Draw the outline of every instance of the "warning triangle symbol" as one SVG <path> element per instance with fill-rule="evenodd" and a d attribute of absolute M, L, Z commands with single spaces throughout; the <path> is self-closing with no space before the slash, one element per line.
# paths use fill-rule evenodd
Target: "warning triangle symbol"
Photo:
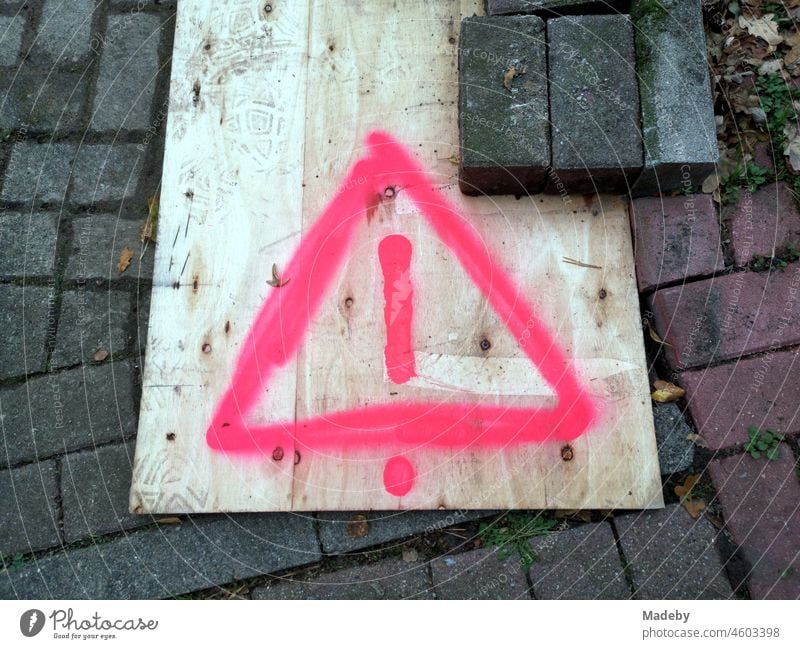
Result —
<path fill-rule="evenodd" d="M 264 302 L 242 346 L 232 379 L 216 409 L 205 439 L 211 449 L 231 453 L 271 454 L 276 447 L 302 447 L 320 450 L 377 447 L 396 449 L 424 446 L 459 448 L 501 447 L 552 440 L 572 440 L 585 433 L 596 419 L 596 410 L 569 361 L 513 281 L 455 209 L 438 190 L 406 148 L 386 133 L 373 132 L 367 137 L 368 154 L 355 163 L 327 207 L 304 236 L 283 274 L 291 280 L 275 289 Z M 426 401 L 374 405 L 291 422 L 260 424 L 248 419 L 276 373 L 296 356 L 312 321 L 343 263 L 363 214 L 369 214 L 379 194 L 389 185 L 402 188 L 435 234 L 452 253 L 508 329 L 531 364 L 552 389 L 558 401 L 552 408 L 514 407 L 493 404 Z M 387 369 L 393 382 L 402 383 L 415 375 L 413 352 L 404 344 L 410 325 L 410 291 L 404 284 L 408 262 L 403 236 L 397 235 L 379 248 L 386 289 Z M 413 479 L 413 470 L 404 458 L 393 458 L 386 467 L 399 482 L 389 492 L 403 496 Z"/>

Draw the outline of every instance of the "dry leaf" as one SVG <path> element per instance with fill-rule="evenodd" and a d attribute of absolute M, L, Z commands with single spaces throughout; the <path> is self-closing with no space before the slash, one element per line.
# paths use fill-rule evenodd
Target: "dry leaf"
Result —
<path fill-rule="evenodd" d="M 683 485 L 674 486 L 674 492 L 678 497 L 682 499 L 691 497 L 691 493 L 696 484 L 699 482 L 701 476 L 697 474 L 690 474 L 685 480 Z"/>
<path fill-rule="evenodd" d="M 693 519 L 698 519 L 705 507 L 705 502 L 702 500 L 686 500 L 682 502 L 683 506 L 689 514 Z"/>
<path fill-rule="evenodd" d="M 771 74 L 775 74 L 782 71 L 783 67 L 783 60 L 779 59 L 773 59 L 764 62 L 759 65 L 758 70 L 758 74 L 762 76 Z"/>
<path fill-rule="evenodd" d="M 157 519 L 155 522 L 159 524 L 171 525 L 175 525 L 180 524 L 184 521 L 178 517 L 163 517 L 165 518 Z"/>
<path fill-rule="evenodd" d="M 787 35 L 784 39 L 784 43 L 790 47 L 794 47 L 800 45 L 800 31 L 793 31 Z"/>
<path fill-rule="evenodd" d="M 418 559 L 418 553 L 416 549 L 412 548 L 404 548 L 402 552 L 402 558 L 404 562 L 416 562 Z"/>
<path fill-rule="evenodd" d="M 450 155 L 448 159 L 452 164 L 457 165 L 458 165 L 460 161 L 459 156 L 455 153 L 454 153 Z"/>
<path fill-rule="evenodd" d="M 141 228 L 140 233 L 140 239 L 142 243 L 149 241 L 156 242 L 156 236 L 159 211 L 159 196 L 157 195 L 147 199 L 148 211 L 148 216 L 146 221 Z"/>
<path fill-rule="evenodd" d="M 671 383 L 661 380 L 657 380 L 654 384 L 655 389 L 651 396 L 653 400 L 659 403 L 669 403 L 681 398 L 686 394 L 685 390 Z"/>
<path fill-rule="evenodd" d="M 290 281 L 289 279 L 283 280 L 279 277 L 277 266 L 276 264 L 273 264 L 272 269 L 272 279 L 267 281 L 267 284 L 275 288 L 279 288 L 285 285 Z"/>
<path fill-rule="evenodd" d="M 784 134 L 786 138 L 786 142 L 783 153 L 787 157 L 790 167 L 795 171 L 800 171 L 800 135 L 798 132 L 797 127 L 790 124 L 784 127 Z"/>
<path fill-rule="evenodd" d="M 699 499 L 694 501 L 692 498 L 692 490 L 700 479 L 700 475 L 693 474 L 686 477 L 683 485 L 674 486 L 674 492 L 680 499 L 683 506 L 693 519 L 697 519 L 705 508 L 705 502 Z"/>
<path fill-rule="evenodd" d="M 346 523 L 346 531 L 349 536 L 353 538 L 360 538 L 366 536 L 369 531 L 369 525 L 366 516 L 360 514 L 355 516 Z"/>
<path fill-rule="evenodd" d="M 784 57 L 784 63 L 788 66 L 792 66 L 796 64 L 800 61 L 800 45 L 795 45 Z"/>
<path fill-rule="evenodd" d="M 696 445 L 702 448 L 709 448 L 708 443 L 706 439 L 701 435 L 692 433 L 688 435 L 687 434 L 686 439 L 693 442 Z"/>
<path fill-rule="evenodd" d="M 778 31 L 778 25 L 773 19 L 773 14 L 767 14 L 759 18 L 750 18 L 740 15 L 738 19 L 739 27 L 746 30 L 753 36 L 761 39 L 765 41 L 771 46 L 775 46 L 783 42 L 783 38 Z"/>
<path fill-rule="evenodd" d="M 515 65 L 511 65 L 508 69 L 503 76 L 503 85 L 505 89 L 510 90 L 513 79 L 517 76 L 522 76 L 525 72 L 524 66 L 519 68 Z"/>
<path fill-rule="evenodd" d="M 126 246 L 120 253 L 118 263 L 116 267 L 117 272 L 121 274 L 128 268 L 134 255 L 133 251 Z"/>
<path fill-rule="evenodd" d="M 648 325 L 648 332 L 651 339 L 657 343 L 671 347 L 673 346 L 660 338 L 660 337 L 652 327 Z"/>
<path fill-rule="evenodd" d="M 719 175 L 715 172 L 708 176 L 704 181 L 701 189 L 703 193 L 708 194 L 712 194 L 719 189 Z"/>
<path fill-rule="evenodd" d="M 95 361 L 100 362 L 104 361 L 109 355 L 109 351 L 101 347 L 94 353 L 93 357 Z"/>

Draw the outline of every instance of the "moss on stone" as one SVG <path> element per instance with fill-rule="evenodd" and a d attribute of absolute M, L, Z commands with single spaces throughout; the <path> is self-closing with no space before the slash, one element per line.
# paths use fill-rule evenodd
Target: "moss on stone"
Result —
<path fill-rule="evenodd" d="M 635 22 L 643 19 L 662 20 L 668 17 L 669 13 L 659 0 L 635 0 L 631 9 L 631 16 Z"/>

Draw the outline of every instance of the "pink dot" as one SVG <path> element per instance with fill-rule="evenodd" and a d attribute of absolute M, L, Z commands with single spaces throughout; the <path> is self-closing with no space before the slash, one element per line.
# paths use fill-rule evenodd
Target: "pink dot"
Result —
<path fill-rule="evenodd" d="M 387 492 L 398 497 L 403 496 L 410 492 L 416 477 L 416 473 L 410 461 L 401 456 L 397 456 L 390 459 L 386 464 L 383 476 L 385 488 Z"/>

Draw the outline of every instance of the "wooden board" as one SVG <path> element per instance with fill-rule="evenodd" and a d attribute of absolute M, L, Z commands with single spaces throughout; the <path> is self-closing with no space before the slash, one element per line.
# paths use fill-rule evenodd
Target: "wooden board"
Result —
<path fill-rule="evenodd" d="M 408 1 L 398 8 L 381 0 L 342 3 L 329 0 L 276 3 L 268 14 L 262 1 L 230 0 L 179 3 L 155 275 L 131 505 L 136 512 L 187 512 L 433 508 L 630 508 L 662 506 L 661 491 L 626 207 L 619 198 L 512 197 L 466 198 L 457 190 L 457 46 L 460 17 L 482 12 L 480 0 Z M 386 461 L 399 450 L 383 448 L 304 453 L 286 445 L 281 461 L 266 455 L 245 457 L 209 450 L 205 436 L 216 406 L 230 382 L 244 339 L 263 301 L 270 296 L 271 267 L 285 268 L 302 238 L 331 199 L 353 163 L 365 155 L 365 136 L 374 129 L 383 129 L 405 144 L 509 274 L 565 353 L 603 415 L 593 428 L 571 444 L 574 457 L 565 463 L 558 442 L 481 449 L 422 446 L 400 449 L 418 473 L 413 489 L 401 498 L 387 492 L 381 481 Z M 299 354 L 274 376 L 253 418 L 261 422 L 294 422 L 366 405 L 416 400 L 535 407 L 552 407 L 555 396 L 450 250 L 436 237 L 402 187 L 360 226 L 330 293 L 311 322 Z M 403 233 L 413 245 L 414 311 L 413 346 L 418 375 L 401 386 L 387 380 L 383 359 L 385 340 L 383 279 L 378 259 L 378 242 L 391 233 Z M 580 260 L 599 269 L 564 262 L 564 258 Z"/>

